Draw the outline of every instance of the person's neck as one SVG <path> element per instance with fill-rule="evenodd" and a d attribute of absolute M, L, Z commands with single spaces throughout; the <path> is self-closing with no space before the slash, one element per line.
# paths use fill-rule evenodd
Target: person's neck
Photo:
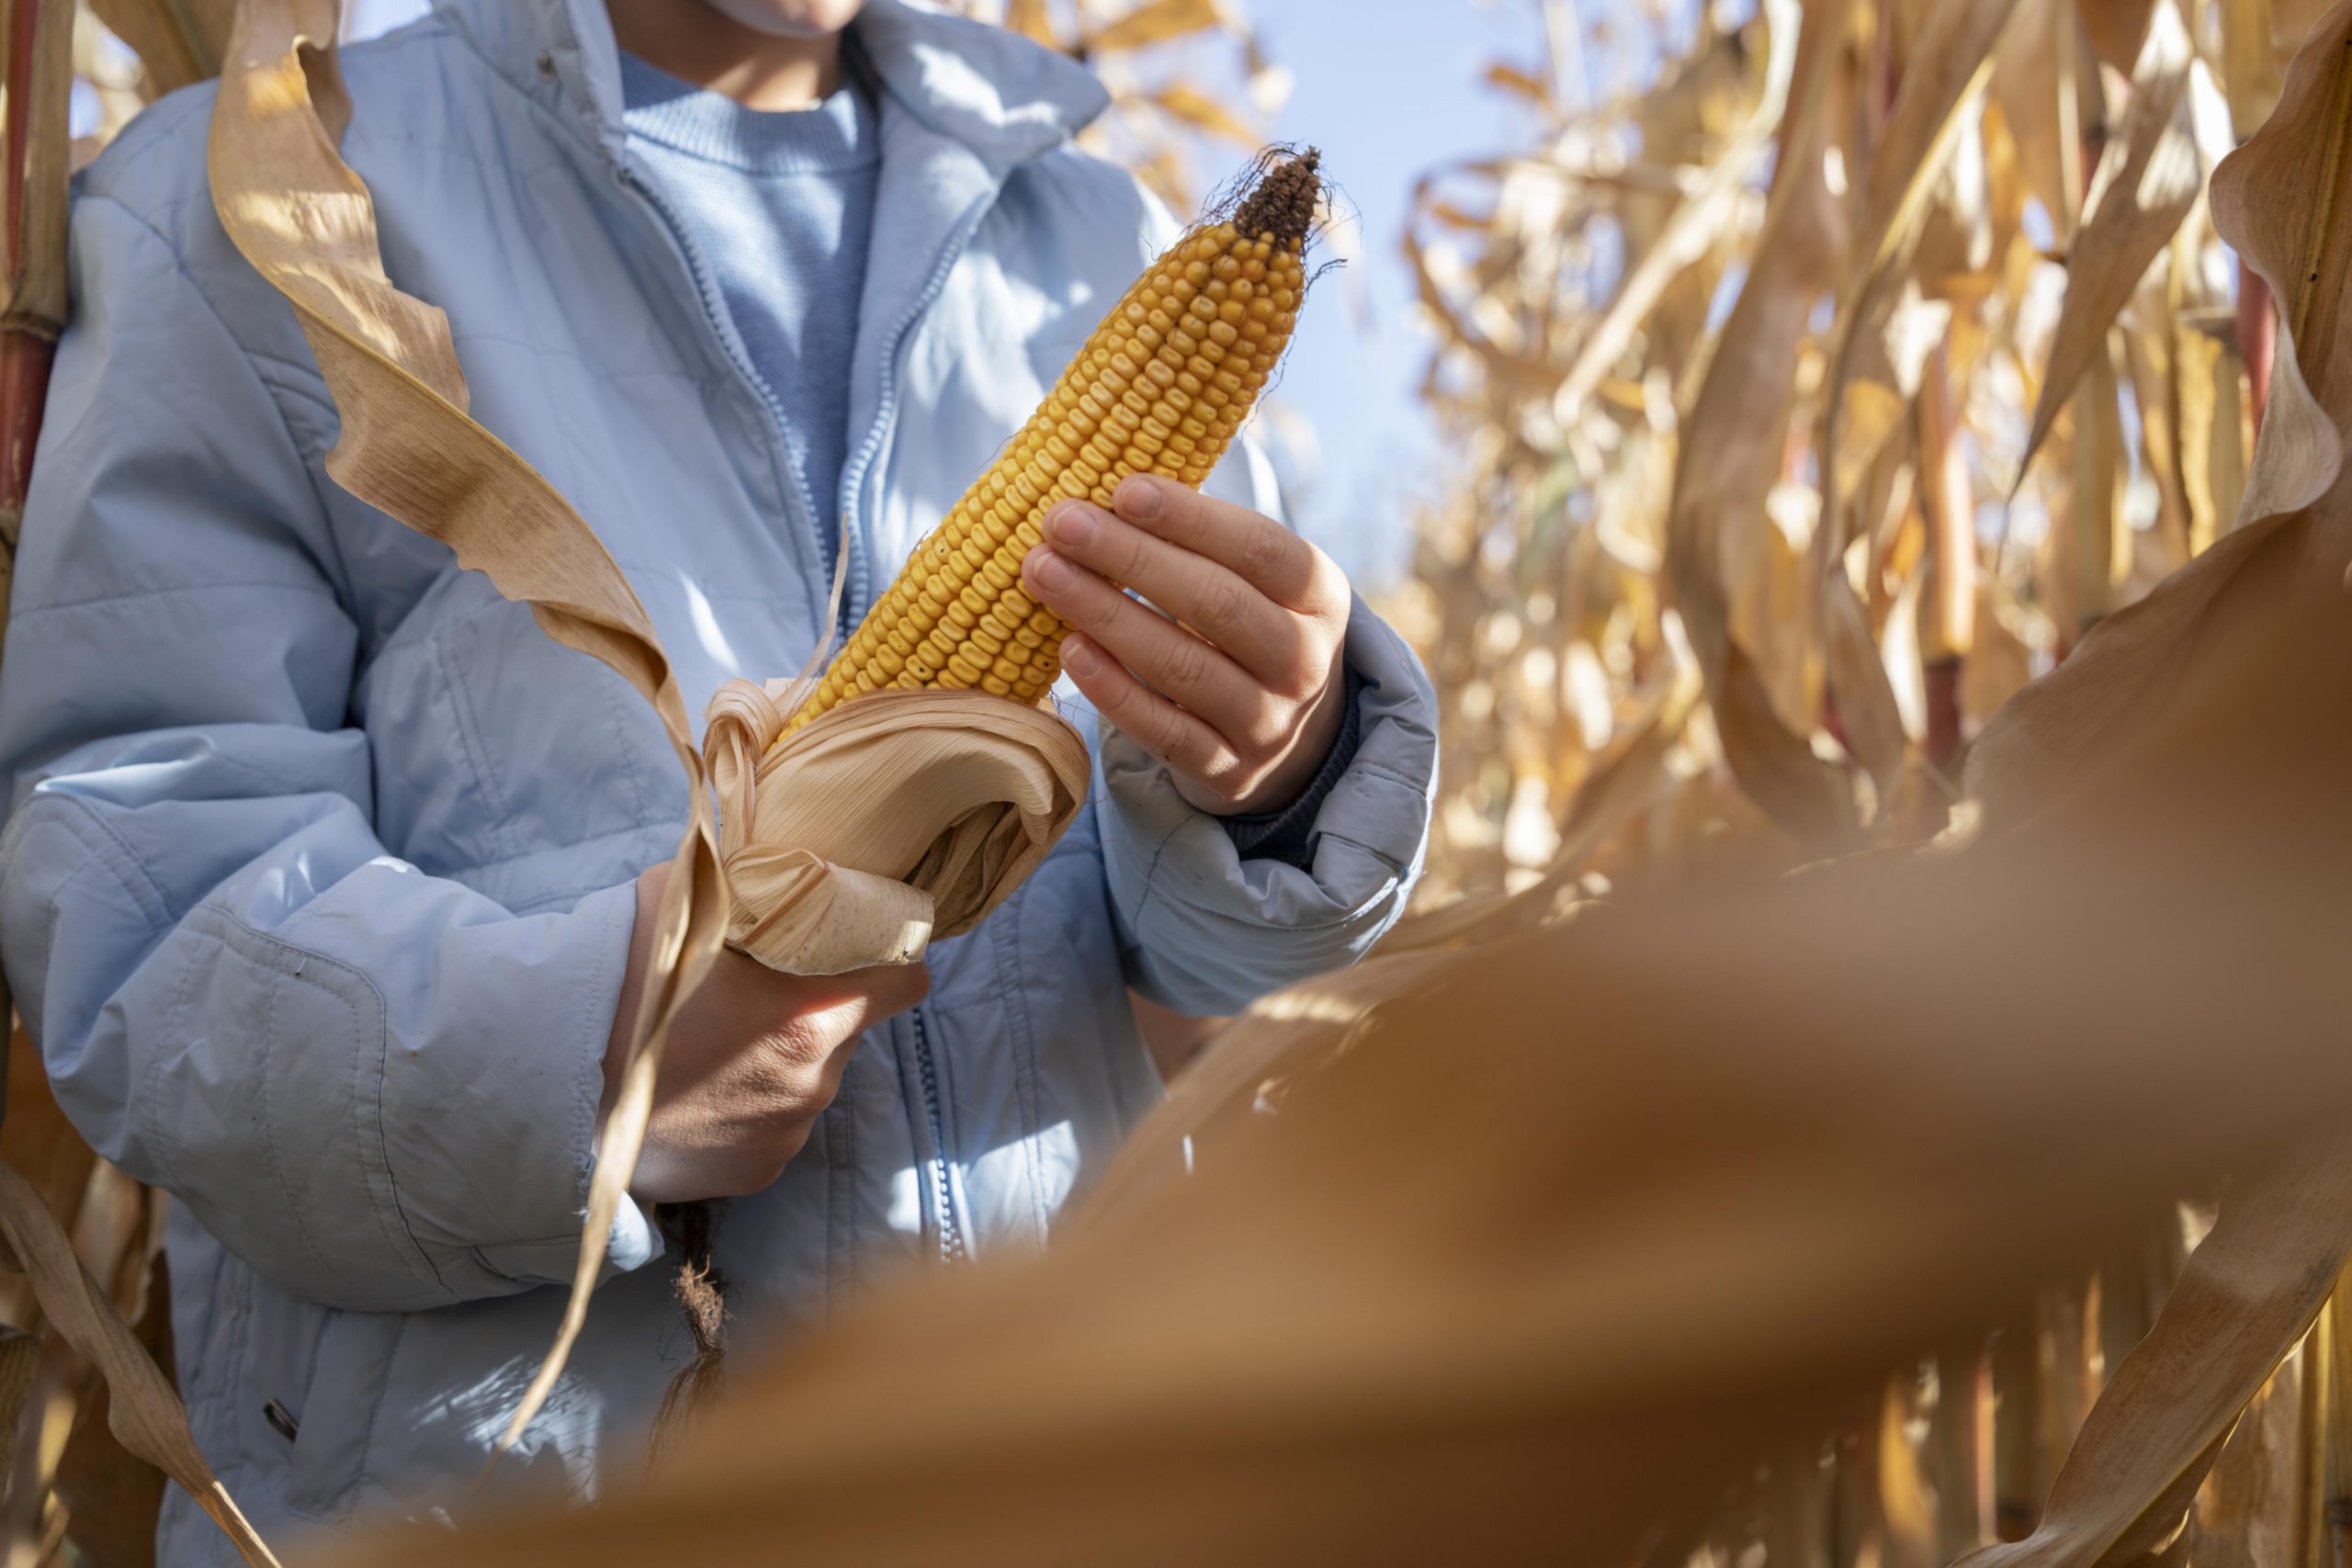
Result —
<path fill-rule="evenodd" d="M 605 0 L 617 43 L 624 50 L 673 76 L 722 95 L 757 111 L 785 111 L 810 107 L 832 93 L 842 82 L 841 33 L 834 32 L 810 37 L 786 37 L 763 32 L 737 22 L 703 0 Z"/>

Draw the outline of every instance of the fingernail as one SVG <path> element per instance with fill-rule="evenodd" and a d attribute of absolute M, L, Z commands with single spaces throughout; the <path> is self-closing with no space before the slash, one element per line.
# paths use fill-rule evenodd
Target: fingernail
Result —
<path fill-rule="evenodd" d="M 1061 543 L 1074 547 L 1082 547 L 1092 539 L 1097 530 L 1097 524 L 1091 508 L 1082 503 L 1074 502 L 1063 507 L 1048 519 L 1048 533 Z"/>
<path fill-rule="evenodd" d="M 1075 575 L 1069 564 L 1049 551 L 1039 549 L 1032 553 L 1024 564 L 1025 576 L 1040 589 L 1056 593 L 1066 592 L 1075 584 Z"/>
<path fill-rule="evenodd" d="M 1149 479 L 1132 475 L 1121 484 L 1114 502 L 1124 514 L 1138 520 L 1148 520 L 1158 517 L 1163 509 L 1164 499 L 1158 484 Z"/>
<path fill-rule="evenodd" d="M 1061 660 L 1066 669 L 1079 678 L 1091 678 L 1100 667 L 1098 657 L 1089 645 L 1081 641 L 1064 640 L 1061 649 Z"/>

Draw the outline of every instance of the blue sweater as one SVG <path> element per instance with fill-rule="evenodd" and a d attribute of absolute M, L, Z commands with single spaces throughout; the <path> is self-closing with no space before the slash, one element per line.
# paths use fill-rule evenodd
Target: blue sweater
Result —
<path fill-rule="evenodd" d="M 840 474 L 846 459 L 851 366 L 880 163 L 876 112 L 865 88 L 851 78 L 817 107 L 799 111 L 760 111 L 680 80 L 625 52 L 620 56 L 626 123 L 634 150 L 650 169 L 713 270 L 729 317 L 788 436 L 807 502 L 828 562 L 839 547 Z"/>

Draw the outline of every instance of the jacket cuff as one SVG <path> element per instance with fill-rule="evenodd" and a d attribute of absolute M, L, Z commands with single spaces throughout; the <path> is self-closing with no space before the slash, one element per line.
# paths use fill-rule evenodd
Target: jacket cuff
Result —
<path fill-rule="evenodd" d="M 571 913 L 591 926 L 601 955 L 595 968 L 600 987 L 585 1000 L 584 1037 L 592 1043 L 610 1038 L 635 920 L 636 887 L 631 881 L 582 897 Z M 476 1259 L 493 1275 L 523 1284 L 565 1283 L 574 1276 L 581 1239 L 576 1228 L 543 1237 L 479 1245 L 473 1249 Z M 599 1280 L 639 1267 L 660 1255 L 664 1246 L 645 1208 L 631 1200 L 623 1201 L 610 1228 Z M 594 1109 L 603 1094 L 603 1055 L 591 1049 L 578 1066 L 589 1081 L 585 1090 L 591 1110 L 587 1135 L 572 1152 L 576 1179 L 573 1221 L 584 1221 L 593 1175 L 599 1156 L 594 1145 L 599 1130 Z"/>
<path fill-rule="evenodd" d="M 1397 919 L 1424 854 L 1433 792 L 1437 748 L 1434 694 L 1408 648 L 1359 600 L 1351 610 L 1344 659 L 1360 684 L 1352 705 L 1359 733 L 1354 752 L 1316 807 L 1305 866 L 1243 855 L 1222 821 L 1185 803 L 1164 766 L 1116 731 L 1106 732 L 1100 749 L 1099 818 L 1114 908 L 1130 949 L 1130 979 L 1152 1000 L 1193 1015 L 1233 1012 L 1266 992 L 1354 961 Z"/>

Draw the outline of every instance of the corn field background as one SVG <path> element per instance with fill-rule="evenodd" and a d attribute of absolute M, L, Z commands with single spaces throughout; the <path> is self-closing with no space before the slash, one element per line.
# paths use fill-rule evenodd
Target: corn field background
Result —
<path fill-rule="evenodd" d="M 1402 254 L 1416 277 L 1429 355 L 1419 395 L 1450 460 L 1412 523 L 1412 570 L 1380 605 L 1420 649 L 1442 695 L 1442 788 L 1430 866 L 1399 953 L 1476 942 L 1699 884 L 1758 883 L 1828 860 L 1966 835 L 1970 746 L 1996 709 L 2113 615 L 2231 533 L 2249 479 L 2278 340 L 2269 295 L 2216 233 L 2208 177 L 2278 107 L 2287 62 L 2324 9 L 2311 0 L 1759 0 L 1755 6 L 1491 0 L 1534 13 L 1546 55 L 1489 63 L 1486 89 L 1516 107 L 1526 138 L 1478 159 L 1415 171 L 1405 231 L 1370 234 L 1335 218 L 1336 254 Z M 2100 1393 L 2172 1295 L 2215 1219 L 2211 1192 L 2146 1222 L 2136 1241 L 2021 1304 L 1996 1335 L 1953 1341 L 1889 1376 L 1873 1408 L 1821 1446 L 1770 1457 L 1697 1539 L 1654 1542 L 1654 1562 L 1922 1566 L 2032 1532 Z M 1090 136 L 1182 211 L 1275 130 L 1297 62 L 1271 58 L 1242 0 L 968 0 L 966 9 L 1085 59 L 1114 90 L 1114 110 Z M 2186 1532 L 2130 1558 L 2211 1567 L 2352 1560 L 2352 1323 L 2336 1302 L 2267 1379 L 2197 1493 Z M 0 1393 L 6 1563 L 144 1562 L 164 1478 L 107 1434 L 107 1392 L 11 1275 L 0 1282 Z M 0 1151 L 57 1213 L 101 1289 L 168 1362 L 158 1199 L 93 1158 L 59 1116 L 21 1033 L 12 1048 Z M 212 73 L 230 0 L 109 0 L 72 6 L 71 63 L 89 131 L 71 150 L 77 164 L 158 93 Z"/>

